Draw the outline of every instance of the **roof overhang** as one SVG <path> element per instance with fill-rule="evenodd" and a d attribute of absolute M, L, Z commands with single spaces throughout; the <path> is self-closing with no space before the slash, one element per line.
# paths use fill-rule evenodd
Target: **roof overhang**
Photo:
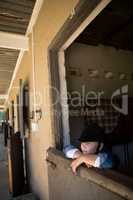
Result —
<path fill-rule="evenodd" d="M 2 32 L 0 32 L 0 47 L 5 48 L 11 49 L 22 50 L 28 50 L 29 47 L 27 46 L 29 46 L 28 43 L 29 40 L 27 36 L 17 34 Z"/>

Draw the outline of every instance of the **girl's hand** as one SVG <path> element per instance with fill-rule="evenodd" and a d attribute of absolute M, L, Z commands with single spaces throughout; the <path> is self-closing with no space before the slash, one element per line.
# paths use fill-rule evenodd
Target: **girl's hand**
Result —
<path fill-rule="evenodd" d="M 80 157 L 76 159 L 74 161 L 73 160 L 71 164 L 72 172 L 76 175 L 77 174 L 76 171 L 79 166 L 83 163 L 82 158 L 82 156 L 80 156 Z"/>
<path fill-rule="evenodd" d="M 93 154 L 89 154 L 91 155 L 82 155 L 71 163 L 71 167 L 74 174 L 76 175 L 76 171 L 79 166 L 83 163 L 85 163 L 88 168 L 92 167 L 93 166 L 94 166 L 96 158 L 97 158 L 97 155 Z"/>

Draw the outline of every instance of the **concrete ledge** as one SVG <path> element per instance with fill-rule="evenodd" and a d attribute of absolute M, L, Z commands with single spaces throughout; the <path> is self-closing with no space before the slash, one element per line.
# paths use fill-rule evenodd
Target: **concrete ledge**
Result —
<path fill-rule="evenodd" d="M 80 167 L 78 171 L 77 176 L 81 176 L 79 177 L 86 179 L 84 180 L 90 181 L 120 196 L 125 199 L 132 200 L 133 200 L 133 179 L 131 178 L 116 172 L 112 170 L 103 170 L 94 168 L 90 168 L 90 169 L 84 167 Z M 55 167 L 61 166 L 72 173 L 71 170 L 70 166 L 71 160 L 65 158 L 62 152 L 57 150 L 53 148 L 49 148 L 47 152 L 48 152 L 47 163 L 53 168 L 57 168 Z"/>

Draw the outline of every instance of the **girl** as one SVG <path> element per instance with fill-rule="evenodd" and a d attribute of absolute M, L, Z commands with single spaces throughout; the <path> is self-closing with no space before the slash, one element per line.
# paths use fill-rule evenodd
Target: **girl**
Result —
<path fill-rule="evenodd" d="M 87 167 L 107 168 L 112 168 L 113 166 L 113 162 L 112 155 L 107 149 L 104 144 L 104 138 L 105 136 L 103 132 L 103 129 L 96 124 L 91 124 L 93 125 L 89 125 L 82 133 L 80 138 L 79 139 L 81 143 L 80 144 L 80 150 L 70 145 L 65 148 L 64 147 L 64 152 L 67 158 L 71 158 L 74 159 L 71 164 L 71 167 L 74 174 L 76 174 L 76 171 L 78 167 L 84 163 Z"/>

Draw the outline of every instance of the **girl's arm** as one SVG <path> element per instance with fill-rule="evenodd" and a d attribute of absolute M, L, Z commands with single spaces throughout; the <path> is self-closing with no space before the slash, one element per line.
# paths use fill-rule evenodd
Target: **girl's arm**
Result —
<path fill-rule="evenodd" d="M 94 166 L 96 158 L 97 158 L 97 155 L 94 154 L 84 155 L 83 154 L 71 163 L 71 167 L 74 174 L 76 174 L 76 171 L 79 166 L 84 163 L 84 165 L 85 163 L 87 167 L 91 167 Z"/>
<path fill-rule="evenodd" d="M 76 171 L 79 166 L 84 163 L 84 165 L 85 163 L 87 167 L 91 167 L 104 168 L 112 168 L 112 156 L 106 153 L 98 153 L 100 154 L 95 155 L 97 154 L 93 154 L 83 155 L 83 154 L 78 158 L 71 163 L 71 167 L 74 174 L 76 174 Z"/>
<path fill-rule="evenodd" d="M 69 146 L 66 146 L 63 150 L 64 153 L 67 158 L 76 159 L 77 158 L 82 154 L 80 150 L 72 145 L 67 145 Z"/>

